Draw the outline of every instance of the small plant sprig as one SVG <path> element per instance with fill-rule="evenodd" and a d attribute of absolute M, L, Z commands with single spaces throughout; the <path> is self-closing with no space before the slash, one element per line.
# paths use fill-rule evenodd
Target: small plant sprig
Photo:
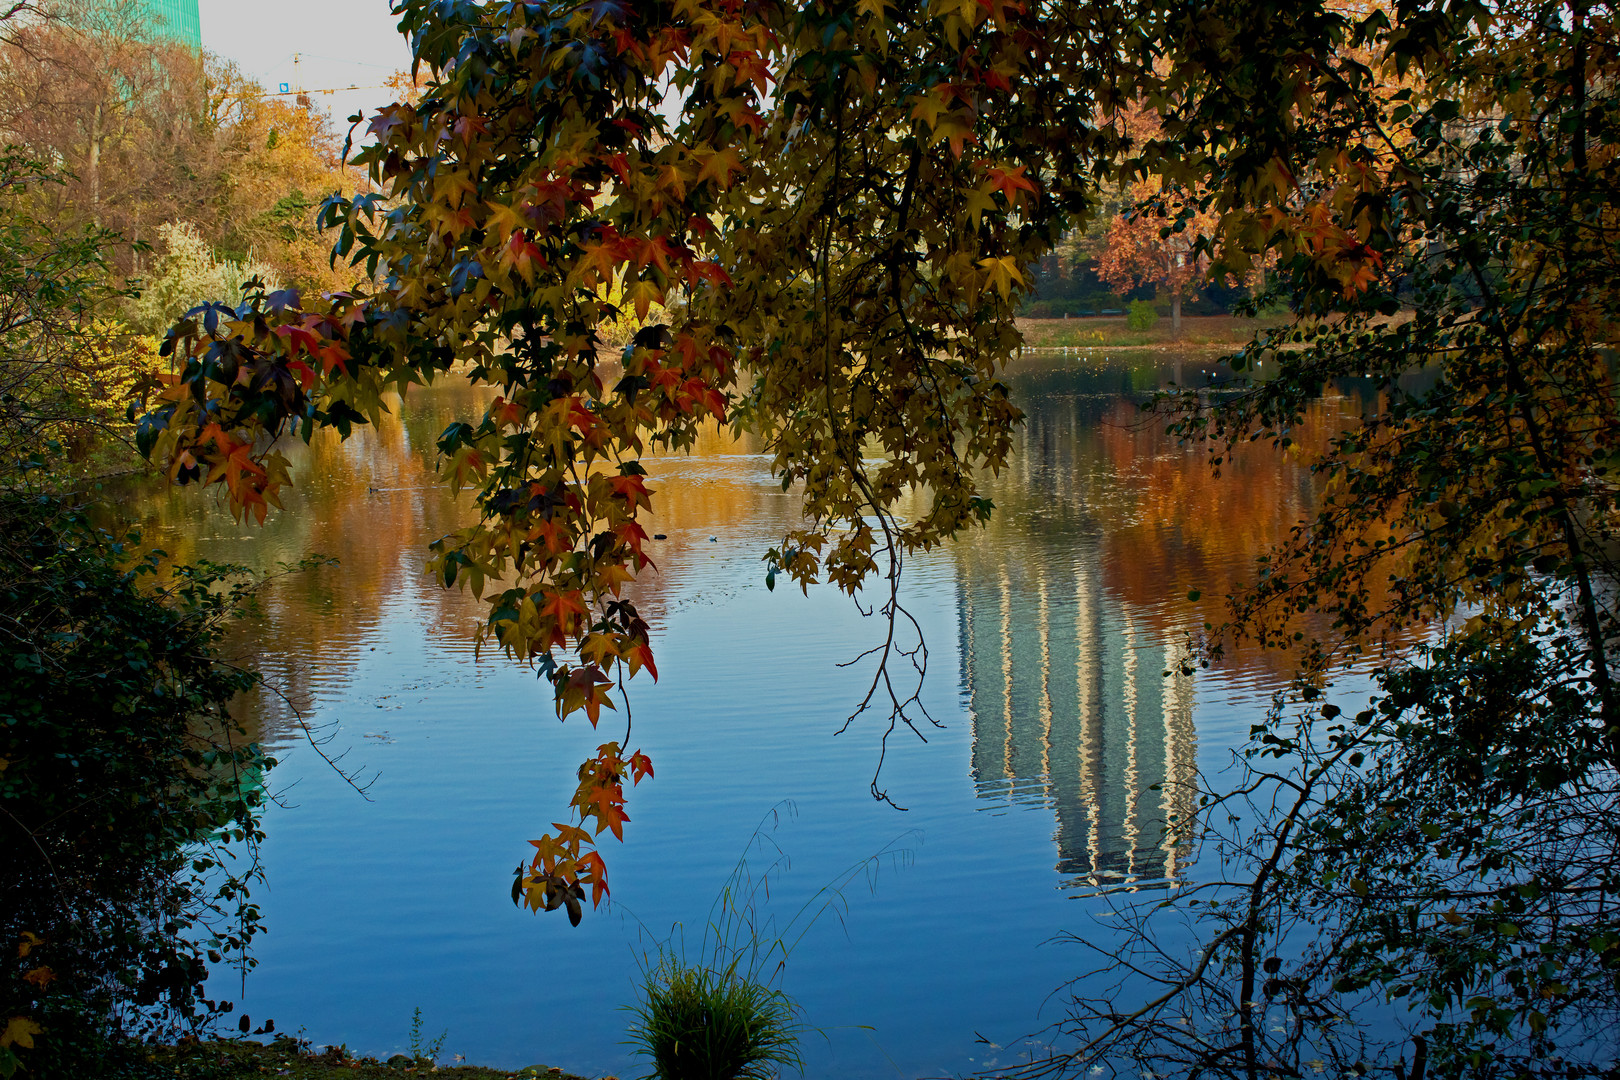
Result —
<path fill-rule="evenodd" d="M 413 1064 L 419 1067 L 436 1065 L 448 1033 L 447 1029 L 431 1040 L 424 1038 L 422 1012 L 418 1005 L 414 1008 L 408 1038 L 410 1054 Z"/>

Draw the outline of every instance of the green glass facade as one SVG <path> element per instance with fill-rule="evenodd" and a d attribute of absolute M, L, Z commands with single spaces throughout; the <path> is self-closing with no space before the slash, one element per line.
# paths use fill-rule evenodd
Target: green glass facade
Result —
<path fill-rule="evenodd" d="M 178 41 L 201 50 L 202 43 L 198 0 L 143 0 L 142 6 L 150 20 L 150 31 L 154 37 Z"/>

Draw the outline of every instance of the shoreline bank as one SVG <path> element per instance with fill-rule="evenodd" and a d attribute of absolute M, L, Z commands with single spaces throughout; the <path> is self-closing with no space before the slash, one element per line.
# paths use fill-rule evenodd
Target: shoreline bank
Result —
<path fill-rule="evenodd" d="M 307 1041 L 281 1035 L 269 1043 L 230 1039 L 214 1039 L 197 1043 L 154 1047 L 147 1056 L 150 1064 L 180 1080 L 241 1080 L 273 1075 L 299 1080 L 388 1080 L 431 1075 L 461 1080 L 589 1080 L 556 1066 L 533 1064 L 513 1071 L 457 1062 L 436 1062 L 429 1058 L 399 1054 L 386 1059 L 351 1055 L 345 1046 L 328 1046 L 317 1052 Z"/>

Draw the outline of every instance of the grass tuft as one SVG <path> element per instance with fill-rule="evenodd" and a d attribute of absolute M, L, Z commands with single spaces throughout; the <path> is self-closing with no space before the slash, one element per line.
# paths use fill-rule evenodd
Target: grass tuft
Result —
<path fill-rule="evenodd" d="M 765 1080 L 787 1067 L 802 1072 L 803 1064 L 797 1048 L 802 1028 L 794 1003 L 783 993 L 735 972 L 684 966 L 668 956 L 644 979 L 643 1000 L 631 1007 L 635 1020 L 627 1031 L 639 1054 L 650 1059 L 656 1076 L 664 1080 Z"/>
<path fill-rule="evenodd" d="M 803 1073 L 798 1037 L 814 1029 L 802 1023 L 796 1003 L 777 987 L 791 953 L 821 916 L 832 910 L 841 920 L 848 911 L 844 889 L 863 877 L 874 890 L 877 871 L 885 864 L 905 865 L 920 834 L 909 830 L 874 854 L 854 864 L 810 895 L 784 925 L 767 909 L 773 883 L 788 866 L 787 854 L 768 834 L 796 810 L 788 800 L 770 810 L 755 829 L 709 911 L 698 945 L 688 952 L 683 926 L 677 922 L 668 937 L 641 951 L 641 1000 L 624 1008 L 635 1017 L 626 1034 L 635 1054 L 650 1059 L 657 1080 L 764 1080 L 787 1068 Z"/>

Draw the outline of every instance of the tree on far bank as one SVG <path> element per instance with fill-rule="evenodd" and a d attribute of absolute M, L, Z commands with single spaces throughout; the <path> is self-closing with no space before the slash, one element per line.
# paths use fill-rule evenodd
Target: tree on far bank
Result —
<path fill-rule="evenodd" d="M 215 219 L 219 179 L 212 112 L 203 57 L 183 45 L 152 39 L 144 7 L 130 0 L 96 0 L 51 8 L 51 18 L 16 16 L 0 49 L 0 142 L 16 146 L 30 157 L 61 166 L 65 182 L 40 189 L 42 214 L 69 227 L 85 225 L 112 230 L 123 239 L 114 249 L 114 265 L 128 273 L 143 263 L 135 244 L 153 242 L 158 224 L 179 218 L 211 227 Z"/>
<path fill-rule="evenodd" d="M 313 292 L 350 289 L 361 277 L 355 268 L 332 260 L 330 238 L 321 237 L 315 218 L 323 199 L 338 193 L 351 197 L 371 190 L 363 172 L 342 164 L 342 141 L 326 115 L 314 107 L 267 94 L 251 81 L 236 79 L 220 93 L 229 102 L 220 119 L 225 161 L 218 194 L 219 214 L 213 234 L 204 233 L 218 257 L 238 262 L 252 260 L 271 265 L 282 283 Z"/>
<path fill-rule="evenodd" d="M 1129 206 L 1110 221 L 1097 255 L 1097 276 L 1121 294 L 1144 285 L 1153 285 L 1160 299 L 1169 299 L 1173 335 L 1180 335 L 1183 300 L 1195 297 L 1207 276 L 1209 260 L 1196 244 L 1199 237 L 1209 234 L 1216 222 L 1212 215 L 1198 212 L 1187 200 L 1168 195 L 1160 185 L 1149 181 L 1137 181 L 1128 188 Z"/>

